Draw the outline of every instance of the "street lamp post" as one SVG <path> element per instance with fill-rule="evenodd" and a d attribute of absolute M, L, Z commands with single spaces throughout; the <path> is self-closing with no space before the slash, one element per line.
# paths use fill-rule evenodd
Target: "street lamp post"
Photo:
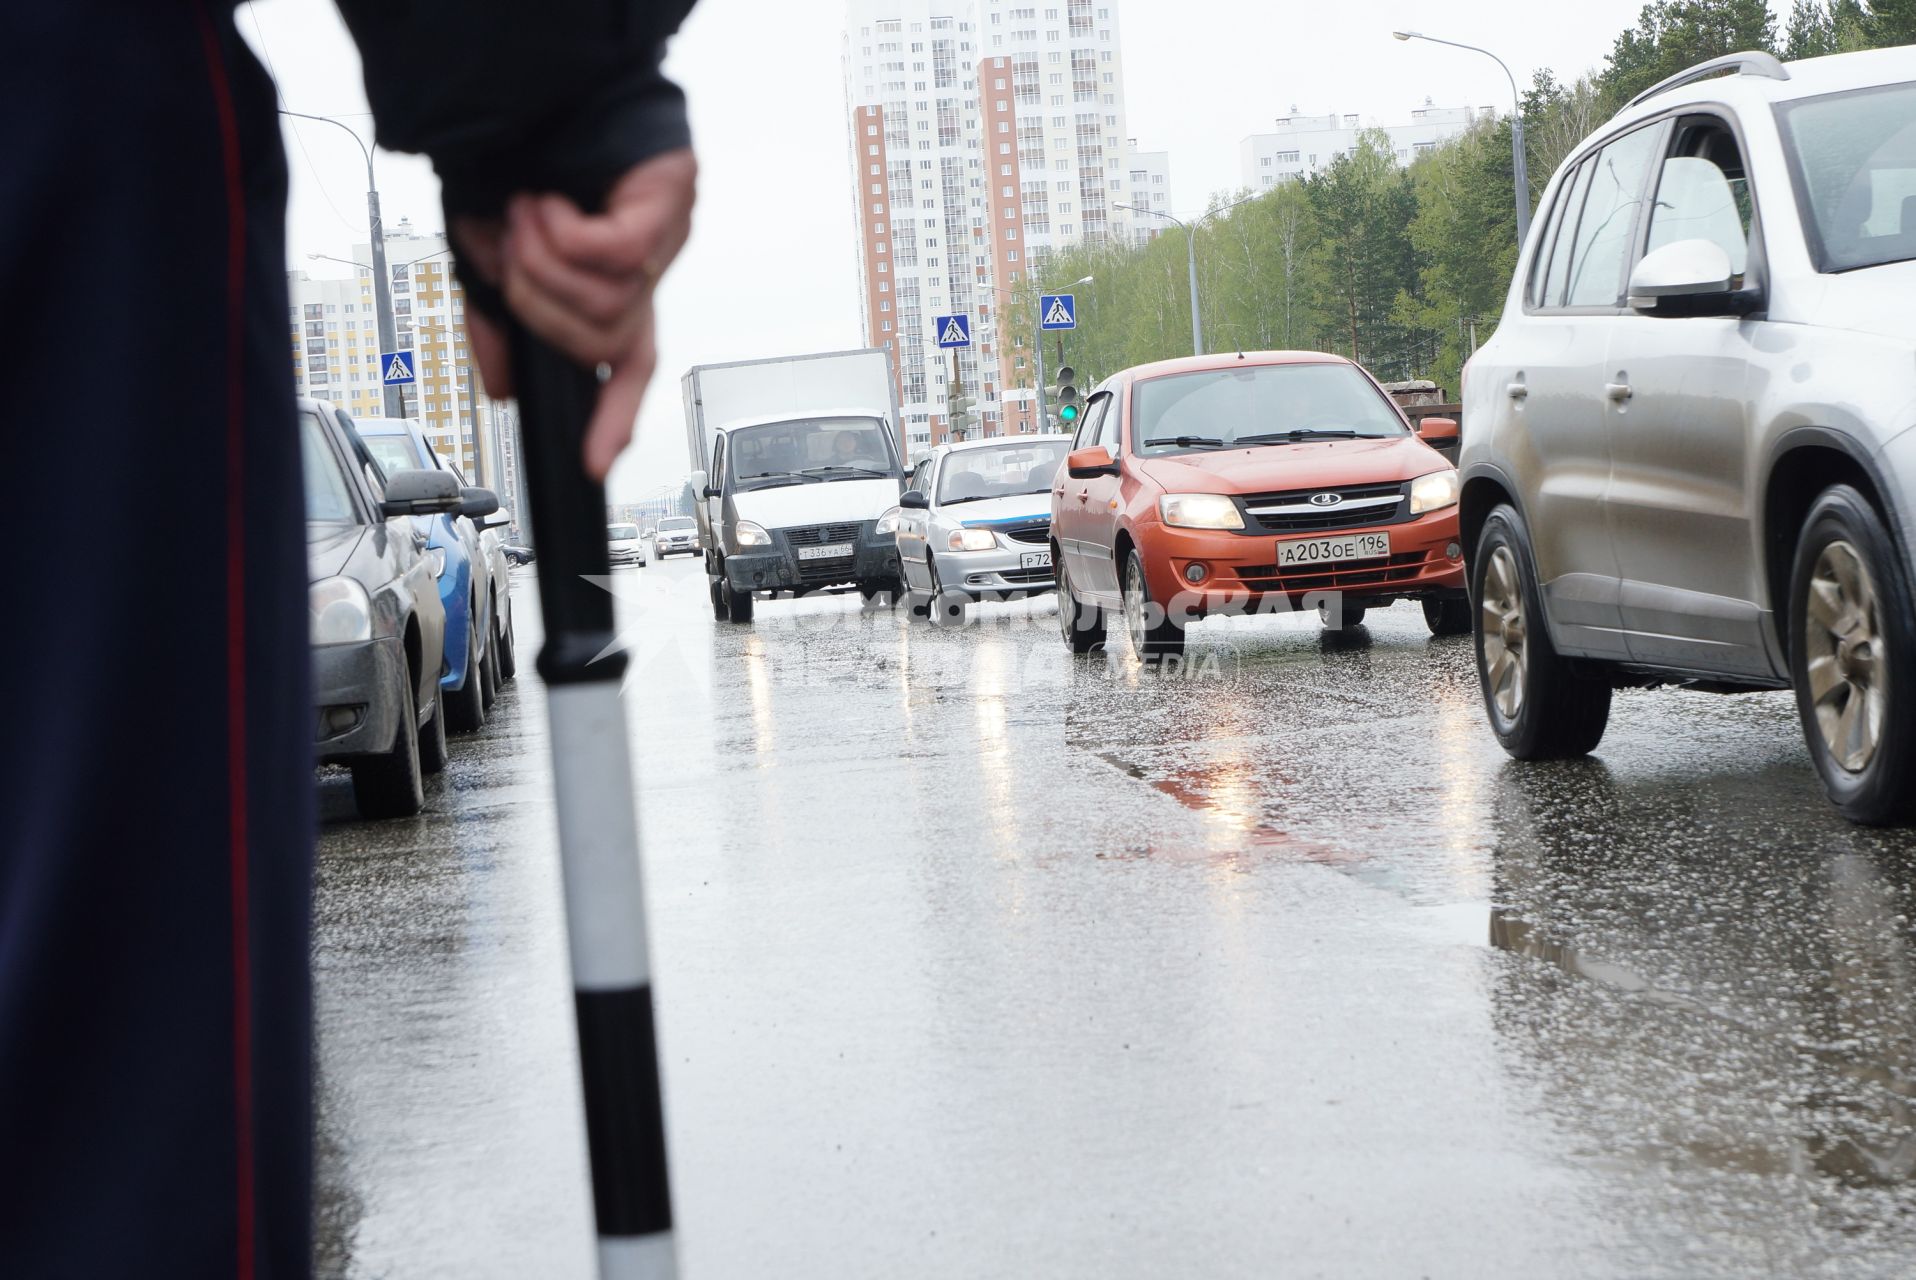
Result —
<path fill-rule="evenodd" d="M 1393 38 L 1399 41 L 1422 40 L 1480 53 L 1492 59 L 1503 69 L 1509 82 L 1513 98 L 1512 132 L 1513 162 L 1513 185 L 1515 190 L 1517 242 L 1520 250 L 1526 241 L 1531 220 L 1526 148 L 1521 97 L 1513 74 L 1503 60 L 1489 50 L 1476 46 L 1431 36 L 1415 31 L 1392 31 Z"/>
<path fill-rule="evenodd" d="M 1187 262 L 1190 296 L 1193 355 L 1200 356 L 1204 354 L 1201 332 L 1197 276 L 1195 262 L 1195 226 L 1165 212 L 1117 203 L 1114 207 L 1165 219 L 1185 230 L 1187 235 Z"/>
<path fill-rule="evenodd" d="M 347 132 L 361 149 L 366 162 L 367 176 L 367 196 L 377 322 L 382 355 L 396 350 L 396 334 L 387 269 L 380 201 L 374 177 L 373 154 L 355 130 L 338 120 L 325 116 L 290 111 L 282 108 L 279 114 L 331 124 Z M 404 418 L 404 403 L 401 389 L 396 385 L 385 385 L 383 389 L 387 417 Z"/>

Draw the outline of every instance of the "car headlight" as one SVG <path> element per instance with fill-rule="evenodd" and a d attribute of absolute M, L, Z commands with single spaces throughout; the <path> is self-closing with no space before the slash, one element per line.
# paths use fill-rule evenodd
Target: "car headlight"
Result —
<path fill-rule="evenodd" d="M 735 543 L 740 546 L 770 546 L 772 542 L 770 535 L 762 526 L 754 522 L 741 520 L 735 523 L 733 528 Z"/>
<path fill-rule="evenodd" d="M 364 642 L 371 639 L 371 617 L 370 600 L 364 588 L 355 579 L 334 577 L 313 583 L 309 588 L 309 629 L 311 644 L 318 645 Z"/>
<path fill-rule="evenodd" d="M 949 549 L 953 551 L 985 551 L 994 549 L 997 545 L 996 535 L 989 530 L 978 528 L 967 528 L 953 531 L 949 539 Z"/>
<path fill-rule="evenodd" d="M 877 522 L 875 532 L 879 535 L 895 535 L 898 528 L 901 511 L 899 507 L 894 506 L 883 514 Z"/>
<path fill-rule="evenodd" d="M 446 559 L 445 550 L 438 548 L 430 548 L 427 553 L 432 567 L 433 576 L 437 579 L 442 577 L 445 569 Z"/>
<path fill-rule="evenodd" d="M 1230 497 L 1212 494 L 1166 494 L 1159 499 L 1160 518 L 1165 525 L 1186 528 L 1240 530 L 1244 527 L 1242 515 Z"/>
<path fill-rule="evenodd" d="M 1410 512 L 1414 516 L 1442 509 L 1456 504 L 1459 496 L 1459 476 L 1456 469 L 1448 468 L 1418 478 L 1412 482 Z"/>

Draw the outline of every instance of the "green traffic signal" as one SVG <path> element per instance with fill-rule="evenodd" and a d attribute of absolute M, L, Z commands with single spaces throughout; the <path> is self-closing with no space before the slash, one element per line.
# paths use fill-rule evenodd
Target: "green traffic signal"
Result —
<path fill-rule="evenodd" d="M 1067 424 L 1075 422 L 1079 415 L 1079 409 L 1077 405 L 1067 404 L 1059 408 L 1058 415 L 1061 422 Z"/>

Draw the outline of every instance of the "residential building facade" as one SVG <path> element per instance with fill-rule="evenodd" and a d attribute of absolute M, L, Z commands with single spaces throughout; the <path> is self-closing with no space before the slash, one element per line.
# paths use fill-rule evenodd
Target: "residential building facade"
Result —
<path fill-rule="evenodd" d="M 1125 202 L 1135 209 L 1171 214 L 1169 153 L 1164 151 L 1143 152 L 1138 149 L 1136 139 L 1127 142 L 1128 195 Z M 1161 234 L 1170 224 L 1163 218 L 1132 214 L 1133 242 L 1141 245 Z"/>
<path fill-rule="evenodd" d="M 1306 178 L 1329 167 L 1337 157 L 1355 151 L 1360 134 L 1371 128 L 1381 128 L 1389 136 L 1397 163 L 1407 166 L 1421 153 L 1464 133 L 1479 119 L 1495 119 L 1495 108 L 1438 108 L 1427 98 L 1424 105 L 1411 111 L 1409 123 L 1392 125 L 1364 124 L 1356 114 L 1305 116 L 1294 113 L 1276 120 L 1274 132 L 1250 135 L 1239 143 L 1242 186 L 1255 191 L 1267 190 L 1283 182 Z"/>

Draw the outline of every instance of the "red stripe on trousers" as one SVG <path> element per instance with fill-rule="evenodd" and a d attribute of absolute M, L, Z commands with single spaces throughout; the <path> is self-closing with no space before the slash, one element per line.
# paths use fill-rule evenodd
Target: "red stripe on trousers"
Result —
<path fill-rule="evenodd" d="M 236 1277 L 249 1280 L 255 1275 L 255 1190 L 248 919 L 248 858 L 246 746 L 244 568 L 244 360 L 246 212 L 237 121 L 220 38 L 203 2 L 194 4 L 219 122 L 227 214 L 226 375 L 226 622 L 229 836 L 236 1153 Z"/>

